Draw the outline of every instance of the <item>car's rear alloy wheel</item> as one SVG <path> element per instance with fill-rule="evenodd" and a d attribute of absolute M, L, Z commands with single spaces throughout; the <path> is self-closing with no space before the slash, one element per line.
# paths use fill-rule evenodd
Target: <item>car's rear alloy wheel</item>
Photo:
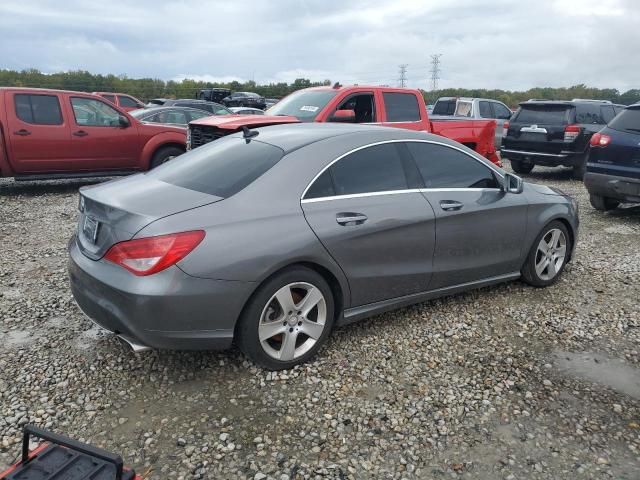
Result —
<path fill-rule="evenodd" d="M 326 301 L 321 291 L 310 283 L 292 283 L 284 286 L 275 293 L 263 310 L 258 328 L 258 332 L 263 350 L 272 358 L 283 361 L 290 361 L 302 356 L 310 350 L 321 337 L 326 325 Z"/>
<path fill-rule="evenodd" d="M 554 221 L 545 227 L 534 243 L 531 251 L 528 256 L 522 271 L 523 278 L 529 283 L 534 286 L 541 287 L 549 285 L 555 282 L 565 267 L 570 246 L 568 232 L 566 226 L 560 222 Z"/>
<path fill-rule="evenodd" d="M 311 358 L 325 341 L 332 327 L 334 308 L 331 290 L 323 277 L 316 272 L 305 268 L 296 268 L 277 275 L 260 288 L 251 300 L 238 327 L 238 343 L 243 352 L 256 363 L 269 369 L 276 370 L 290 368 Z"/>

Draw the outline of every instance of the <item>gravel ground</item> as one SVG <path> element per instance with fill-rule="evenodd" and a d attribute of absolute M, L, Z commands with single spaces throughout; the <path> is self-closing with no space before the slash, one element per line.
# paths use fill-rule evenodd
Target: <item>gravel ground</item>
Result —
<path fill-rule="evenodd" d="M 630 206 L 606 215 L 592 210 L 582 184 L 572 180 L 567 170 L 536 169 L 526 179 L 559 187 L 579 198 L 582 225 L 575 259 L 555 286 L 538 291 L 517 281 L 407 308 L 337 330 L 314 363 L 274 375 L 251 366 L 236 350 L 221 353 L 131 352 L 87 320 L 73 303 L 66 281 L 66 244 L 75 226 L 78 182 L 23 184 L 0 181 L 0 466 L 17 457 L 20 428 L 28 421 L 121 453 L 128 463 L 151 479 L 454 478 L 491 479 L 640 478 L 640 206 Z"/>

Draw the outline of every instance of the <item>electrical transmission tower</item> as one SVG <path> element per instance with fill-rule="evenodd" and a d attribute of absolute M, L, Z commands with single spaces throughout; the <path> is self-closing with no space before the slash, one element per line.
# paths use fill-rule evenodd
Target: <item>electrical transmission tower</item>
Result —
<path fill-rule="evenodd" d="M 399 81 L 399 86 L 403 88 L 406 86 L 407 82 L 407 75 L 406 77 L 408 64 L 403 64 L 399 65 L 399 76 L 398 83 Z"/>
<path fill-rule="evenodd" d="M 431 57 L 431 90 L 434 91 L 438 89 L 438 81 L 440 78 L 440 58 L 443 54 L 432 54 Z"/>

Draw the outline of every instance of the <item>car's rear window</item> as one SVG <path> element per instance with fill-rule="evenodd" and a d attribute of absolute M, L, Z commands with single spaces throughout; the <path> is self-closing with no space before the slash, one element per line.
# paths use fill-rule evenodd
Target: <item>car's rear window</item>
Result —
<path fill-rule="evenodd" d="M 526 105 L 521 107 L 514 119 L 514 123 L 537 124 L 549 125 L 550 124 L 568 124 L 568 113 L 573 106 L 568 105 Z"/>
<path fill-rule="evenodd" d="M 247 143 L 244 138 L 226 137 L 209 143 L 182 155 L 147 173 L 151 177 L 174 185 L 223 198 L 227 198 L 242 190 L 270 169 L 283 157 L 284 153 L 280 148 L 253 139 Z"/>
<path fill-rule="evenodd" d="M 619 114 L 609 123 L 608 127 L 616 130 L 625 131 L 636 132 L 640 132 L 640 108 L 630 108 L 624 110 Z"/>
<path fill-rule="evenodd" d="M 438 100 L 433 108 L 432 115 L 454 115 L 456 107 L 457 101 L 454 99 L 450 100 Z"/>

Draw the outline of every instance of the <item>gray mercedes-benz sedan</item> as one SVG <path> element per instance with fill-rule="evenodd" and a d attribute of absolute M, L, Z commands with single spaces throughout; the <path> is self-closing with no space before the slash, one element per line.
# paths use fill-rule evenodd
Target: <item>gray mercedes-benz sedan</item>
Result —
<path fill-rule="evenodd" d="M 554 283 L 573 254 L 579 224 L 575 200 L 550 187 L 526 183 L 499 169 L 468 148 L 439 136 L 393 128 L 338 124 L 292 124 L 247 131 L 219 139 L 148 172 L 80 189 L 78 230 L 69 244 L 69 273 L 73 294 L 81 309 L 98 324 L 122 337 L 135 348 L 190 349 L 226 349 L 234 340 L 251 360 L 269 369 L 289 368 L 314 356 L 334 327 L 398 307 L 521 277 L 536 288 Z"/>

